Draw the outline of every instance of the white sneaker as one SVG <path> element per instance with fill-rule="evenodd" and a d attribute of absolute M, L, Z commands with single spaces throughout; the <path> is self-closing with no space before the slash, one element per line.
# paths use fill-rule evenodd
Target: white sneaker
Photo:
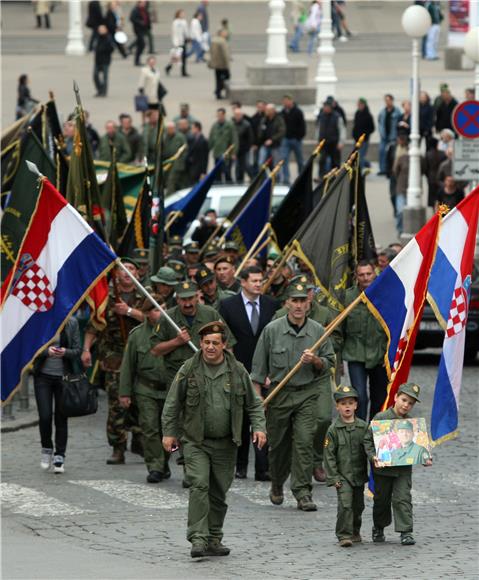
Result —
<path fill-rule="evenodd" d="M 53 450 L 54 449 L 42 448 L 41 453 L 41 460 L 40 464 L 42 469 L 46 470 L 50 469 L 52 460 Z"/>
<path fill-rule="evenodd" d="M 342 35 L 342 36 L 339 37 L 339 41 L 342 42 L 347 42 L 348 40 L 348 38 L 347 37 Z"/>
<path fill-rule="evenodd" d="M 64 457 L 60 455 L 55 455 L 53 459 L 54 470 L 54 473 L 64 473 Z"/>

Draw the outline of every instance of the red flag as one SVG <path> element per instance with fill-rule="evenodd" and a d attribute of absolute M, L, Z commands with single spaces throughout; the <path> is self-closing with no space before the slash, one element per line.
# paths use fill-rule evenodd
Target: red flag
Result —
<path fill-rule="evenodd" d="M 86 298 L 86 300 L 91 310 L 90 317 L 90 321 L 97 330 L 102 331 L 106 326 L 106 321 L 105 314 L 109 293 L 109 288 L 106 275 L 99 280 L 99 282 L 92 289 Z"/>

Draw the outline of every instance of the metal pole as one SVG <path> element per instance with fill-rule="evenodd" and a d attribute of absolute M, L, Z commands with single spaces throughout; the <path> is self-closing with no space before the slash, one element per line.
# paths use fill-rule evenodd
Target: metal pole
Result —
<path fill-rule="evenodd" d="M 407 208 L 420 209 L 421 205 L 422 190 L 421 183 L 422 176 L 421 176 L 420 153 L 419 142 L 420 138 L 419 131 L 419 58 L 420 54 L 419 49 L 419 39 L 414 38 L 412 42 L 412 85 L 411 108 L 411 129 L 409 151 L 409 167 L 407 197 Z"/>
<path fill-rule="evenodd" d="M 139 291 L 154 304 L 155 308 L 159 309 L 161 311 L 162 315 L 177 332 L 180 333 L 181 329 L 153 297 L 141 284 L 132 274 L 121 262 L 118 258 L 116 263 L 130 278 L 132 280 Z M 196 352 L 199 350 L 190 340 L 187 344 L 191 347 L 194 352 Z"/>
<path fill-rule="evenodd" d="M 316 113 L 319 113 L 324 99 L 329 95 L 336 96 L 336 86 L 337 80 L 334 63 L 334 59 L 335 49 L 333 45 L 333 40 L 334 36 L 332 28 L 331 5 L 331 0 L 322 0 L 321 5 L 321 22 L 319 36 L 319 46 L 317 51 L 318 55 L 318 63 L 317 74 L 315 79 L 316 87 Z"/>
<path fill-rule="evenodd" d="M 287 30 L 283 14 L 285 6 L 284 0 L 270 0 L 269 3 L 270 16 L 266 32 L 268 37 L 266 63 L 267 64 L 277 65 L 288 64 L 287 49 L 286 43 L 287 41 Z"/>
<path fill-rule="evenodd" d="M 86 52 L 83 40 L 82 18 L 81 9 L 81 0 L 68 0 L 69 14 L 69 21 L 68 42 L 65 51 L 65 55 L 78 56 L 83 56 Z"/>

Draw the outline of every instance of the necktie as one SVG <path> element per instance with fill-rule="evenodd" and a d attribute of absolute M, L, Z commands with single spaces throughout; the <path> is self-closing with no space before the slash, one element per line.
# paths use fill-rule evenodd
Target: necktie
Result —
<path fill-rule="evenodd" d="M 251 305 L 252 309 L 251 315 L 251 319 L 250 321 L 252 330 L 254 335 L 257 333 L 259 325 L 259 314 L 256 302 L 250 301 L 249 304 Z"/>

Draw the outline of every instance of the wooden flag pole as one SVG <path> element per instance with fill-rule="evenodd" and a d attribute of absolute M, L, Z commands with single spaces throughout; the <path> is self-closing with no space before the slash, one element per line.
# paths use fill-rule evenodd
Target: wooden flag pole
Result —
<path fill-rule="evenodd" d="M 327 326 L 324 333 L 309 350 L 316 351 L 349 314 L 361 301 L 361 294 L 349 305 L 329 324 Z M 303 364 L 300 359 L 296 364 L 268 395 L 263 402 L 263 406 L 266 406 L 300 369 Z"/>
<path fill-rule="evenodd" d="M 250 259 L 254 259 L 262 250 L 270 244 L 273 239 L 274 238 L 270 235 L 260 246 L 260 247 L 256 249 L 254 253 L 250 258 Z"/>
<path fill-rule="evenodd" d="M 248 251 L 243 260 L 238 268 L 235 272 L 235 276 L 238 276 L 247 260 L 249 259 L 254 251 L 270 228 L 270 224 L 268 221 L 265 225 L 256 239 Z"/>
<path fill-rule="evenodd" d="M 294 249 L 291 245 L 290 247 L 286 247 L 284 251 L 281 259 L 279 263 L 268 278 L 264 284 L 262 289 L 262 293 L 265 294 L 272 284 L 274 279 L 277 275 L 286 262 L 290 257 L 294 250 Z"/>
<path fill-rule="evenodd" d="M 177 219 L 183 215 L 183 213 L 179 210 L 177 211 L 171 212 L 169 215 L 168 220 L 165 226 L 165 231 L 168 232 L 170 228 Z"/>

